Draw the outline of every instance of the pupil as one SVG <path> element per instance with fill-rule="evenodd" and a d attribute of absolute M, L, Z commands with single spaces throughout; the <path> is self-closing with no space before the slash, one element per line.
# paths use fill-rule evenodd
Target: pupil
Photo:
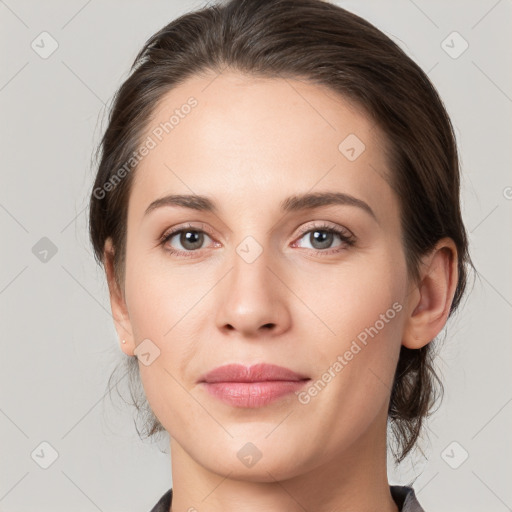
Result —
<path fill-rule="evenodd" d="M 202 234 L 195 231 L 188 231 L 182 233 L 181 242 L 183 246 L 187 248 L 187 244 L 191 244 L 193 247 L 188 246 L 189 249 L 196 249 L 196 246 L 200 247 L 202 244 Z"/>
<path fill-rule="evenodd" d="M 332 240 L 333 233 L 332 233 L 325 231 L 315 231 L 310 234 L 313 238 L 312 240 L 312 244 L 315 248 L 315 242 L 316 243 L 319 242 L 320 243 L 320 247 L 316 247 L 320 249 L 323 248 L 329 247 L 330 244 Z M 319 235 L 317 239 L 315 239 L 315 238 L 318 234 Z"/>

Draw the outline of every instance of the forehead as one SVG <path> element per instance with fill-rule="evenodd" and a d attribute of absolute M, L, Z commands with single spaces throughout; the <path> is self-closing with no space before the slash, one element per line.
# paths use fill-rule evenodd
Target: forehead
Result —
<path fill-rule="evenodd" d="M 142 142 L 152 147 L 138 164 L 131 195 L 139 216 L 143 214 L 142 208 L 155 199 L 169 193 L 202 194 L 225 198 L 235 206 L 253 201 L 255 207 L 261 206 L 262 197 L 273 200 L 298 192 L 302 193 L 317 189 L 346 191 L 373 203 L 393 198 L 384 190 L 386 169 L 384 138 L 370 118 L 358 107 L 326 87 L 294 79 L 253 77 L 230 71 L 193 77 L 165 94 L 156 105 L 142 138 Z"/>

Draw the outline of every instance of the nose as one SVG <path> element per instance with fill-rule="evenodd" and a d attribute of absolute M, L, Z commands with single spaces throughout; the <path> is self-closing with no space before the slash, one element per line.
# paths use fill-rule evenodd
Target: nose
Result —
<path fill-rule="evenodd" d="M 287 330 L 292 322 L 288 302 L 290 293 L 284 283 L 286 281 L 278 265 L 272 262 L 268 251 L 264 250 L 254 261 L 250 262 L 236 253 L 232 260 L 232 268 L 219 285 L 217 296 L 218 303 L 217 314 L 217 327 L 225 332 L 236 331 L 246 337 L 255 337 L 263 334 L 275 336 Z"/>

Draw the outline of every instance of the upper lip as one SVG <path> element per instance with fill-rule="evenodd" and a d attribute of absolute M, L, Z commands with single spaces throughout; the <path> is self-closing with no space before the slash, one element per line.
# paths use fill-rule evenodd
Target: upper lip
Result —
<path fill-rule="evenodd" d="M 211 383 L 216 382 L 251 382 L 274 381 L 297 381 L 309 379 L 308 377 L 284 367 L 271 364 L 260 363 L 250 366 L 246 366 L 242 364 L 229 364 L 218 367 L 204 374 L 198 381 Z"/>

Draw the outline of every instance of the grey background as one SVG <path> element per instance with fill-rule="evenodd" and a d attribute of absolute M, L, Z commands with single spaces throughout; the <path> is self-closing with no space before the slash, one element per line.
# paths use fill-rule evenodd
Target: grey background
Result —
<path fill-rule="evenodd" d="M 55 1 L 0 0 L 0 68 L 1 156 L 0 219 L 2 242 L 0 272 L 1 344 L 0 367 L 0 511 L 147 511 L 172 484 L 167 439 L 159 443 L 141 442 L 135 433 L 131 409 L 115 409 L 105 395 L 107 379 L 121 355 L 112 321 L 104 275 L 93 259 L 87 236 L 87 201 L 94 174 L 90 158 L 104 127 L 105 106 L 125 77 L 139 48 L 149 36 L 176 16 L 204 4 L 199 1 L 85 0 Z M 512 291 L 511 282 L 511 123 L 512 97 L 511 38 L 512 4 L 510 0 L 440 1 L 425 0 L 367 1 L 338 1 L 340 5 L 368 19 L 400 44 L 428 74 L 440 92 L 455 125 L 461 153 L 463 176 L 463 214 L 469 232 L 472 255 L 480 275 L 459 314 L 448 322 L 446 339 L 437 365 L 446 388 L 445 401 L 429 422 L 430 434 L 423 444 L 425 458 L 417 453 L 396 472 L 390 463 L 389 483 L 412 484 L 424 509 L 439 512 L 512 510 L 512 445 L 510 437 L 512 418 L 512 384 L 510 380 Z M 44 60 L 30 45 L 45 30 L 59 43 L 56 51 Z M 47 470 L 39 466 L 52 451 L 41 442 L 48 442 L 59 455 Z M 456 30 L 470 46 L 456 59 L 444 50 L 459 53 L 463 40 L 447 36 Z M 50 239 L 57 252 L 40 253 L 50 243 L 42 238 Z M 455 470 L 452 466 L 459 464 L 466 451 L 469 457 Z"/>

